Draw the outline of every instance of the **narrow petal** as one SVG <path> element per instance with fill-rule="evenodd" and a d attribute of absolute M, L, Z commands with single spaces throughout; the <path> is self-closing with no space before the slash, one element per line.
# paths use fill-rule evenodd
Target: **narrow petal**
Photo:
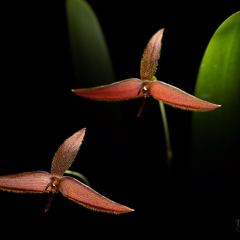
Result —
<path fill-rule="evenodd" d="M 64 196 L 73 201 L 87 208 L 98 211 L 110 213 L 117 214 L 125 213 L 134 211 L 134 210 L 128 207 L 115 202 L 103 196 L 91 188 L 77 180 L 71 177 L 66 176 L 61 179 L 59 186 L 59 190 Z"/>
<path fill-rule="evenodd" d="M 55 154 L 53 158 L 51 169 L 51 174 L 59 176 L 63 176 L 64 172 L 70 167 L 76 156 L 82 143 L 85 133 L 86 129 L 82 128 L 64 141 L 60 147 L 58 149 Z"/>
<path fill-rule="evenodd" d="M 51 176 L 48 172 L 42 171 L 35 171 L 33 172 L 25 172 L 17 174 L 8 175 L 2 176 L 0 176 L 0 189 L 9 191 L 27 193 L 44 193 L 47 186 L 51 181 Z"/>
<path fill-rule="evenodd" d="M 221 106 L 198 98 L 185 92 L 180 89 L 160 81 L 153 81 L 150 86 L 149 92 L 156 100 L 160 100 L 167 104 L 171 105 L 178 108 L 190 110 L 203 111 L 208 111 L 213 110 Z"/>
<path fill-rule="evenodd" d="M 141 60 L 140 71 L 140 78 L 144 80 L 149 79 L 150 81 L 155 74 L 157 70 L 158 60 L 159 60 L 162 43 L 162 40 L 164 29 L 160 29 L 157 33 L 154 34 L 148 43 L 145 49 Z"/>
<path fill-rule="evenodd" d="M 124 80 L 120 81 L 107 85 L 97 86 L 99 87 L 85 88 L 74 89 L 72 90 L 76 95 L 93 100 L 104 101 L 120 101 L 134 99 L 143 96 L 143 94 L 139 93 L 140 87 L 141 89 L 142 82 L 140 79 L 134 78 Z"/>

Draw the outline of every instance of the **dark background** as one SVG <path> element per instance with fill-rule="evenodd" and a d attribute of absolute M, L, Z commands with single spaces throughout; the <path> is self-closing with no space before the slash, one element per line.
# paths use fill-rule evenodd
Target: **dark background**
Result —
<path fill-rule="evenodd" d="M 166 106 L 174 154 L 172 166 L 168 170 L 164 153 L 164 140 L 161 119 L 157 103 L 150 99 L 141 118 L 135 118 L 140 101 L 133 101 L 120 104 L 123 118 L 123 134 L 119 137 L 113 127 L 107 128 L 108 124 L 114 127 L 110 116 L 106 116 L 103 129 L 99 129 L 96 116 L 91 116 L 91 107 L 102 107 L 80 99 L 73 95 L 70 90 L 75 84 L 69 46 L 65 9 L 65 1 L 36 1 L 22 2 L 16 1 L 12 3 L 1 3 L 1 67 L 0 98 L 1 120 L 0 128 L 1 138 L 1 148 L 0 171 L 1 175 L 34 170 L 50 170 L 52 156 L 63 140 L 82 127 L 88 127 L 85 139 L 72 169 L 80 172 L 87 176 L 93 188 L 111 199 L 136 209 L 134 213 L 118 216 L 96 213 L 78 206 L 59 195 L 55 198 L 49 213 L 45 215 L 43 211 L 48 195 L 25 195 L 1 192 L 1 202 L 2 226 L 16 226 L 20 223 L 43 228 L 65 227 L 65 231 L 74 233 L 73 224 L 82 227 L 89 226 L 94 230 L 100 225 L 103 231 L 113 227 L 120 229 L 135 229 L 137 234 L 145 229 L 152 233 L 179 232 L 201 232 L 205 231 L 222 232 L 235 232 L 234 221 L 240 218 L 239 200 L 226 195 L 224 191 L 200 193 L 192 187 L 191 164 L 191 112 L 183 111 Z M 142 52 L 151 35 L 161 28 L 165 28 L 161 57 L 159 64 L 158 79 L 176 86 L 192 94 L 200 62 L 207 44 L 217 27 L 229 16 L 240 9 L 239 1 L 195 1 L 191 3 L 166 1 L 98 1 L 88 0 L 98 17 L 110 51 L 117 80 L 139 76 L 139 66 Z"/>

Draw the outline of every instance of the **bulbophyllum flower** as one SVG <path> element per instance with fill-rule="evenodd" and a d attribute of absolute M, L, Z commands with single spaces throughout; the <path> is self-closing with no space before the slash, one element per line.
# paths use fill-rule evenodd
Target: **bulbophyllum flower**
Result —
<path fill-rule="evenodd" d="M 0 176 L 0 189 L 20 193 L 51 193 L 50 197 L 45 209 L 46 213 L 49 209 L 53 198 L 56 193 L 61 192 L 63 196 L 87 208 L 98 211 L 117 214 L 131 212 L 135 210 L 113 201 L 103 196 L 88 186 L 74 178 L 69 176 L 63 176 L 66 169 L 68 169 L 72 164 L 78 152 L 83 140 L 85 133 L 85 127 L 75 133 L 64 141 L 60 146 L 54 155 L 51 167 L 51 171 L 50 173 L 43 171 L 24 172 L 22 173 L 3 176 Z"/>
<path fill-rule="evenodd" d="M 147 97 L 151 96 L 155 99 L 161 101 L 166 104 L 182 109 L 201 111 L 206 111 L 213 110 L 221 106 L 198 98 L 185 92 L 180 89 L 168 84 L 158 80 L 154 78 L 156 72 L 162 44 L 162 40 L 164 29 L 160 29 L 159 31 L 154 34 L 148 43 L 145 49 L 141 60 L 140 71 L 140 78 L 131 78 L 113 83 L 111 84 L 94 87 L 73 89 L 71 90 L 78 96 L 93 100 L 104 101 L 121 101 L 134 99 L 139 98 L 144 98 L 144 101 Z"/>

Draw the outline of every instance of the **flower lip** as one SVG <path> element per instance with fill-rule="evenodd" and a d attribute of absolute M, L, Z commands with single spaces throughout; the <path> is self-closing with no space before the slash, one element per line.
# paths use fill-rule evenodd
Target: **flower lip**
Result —
<path fill-rule="evenodd" d="M 45 190 L 46 192 L 57 193 L 58 191 L 58 187 L 61 179 L 59 177 L 53 176 L 52 175 L 50 183 L 46 186 Z"/>
<path fill-rule="evenodd" d="M 149 97 L 150 97 L 150 86 L 152 81 L 148 80 L 143 80 L 142 83 L 141 88 L 139 90 L 138 95 L 142 94 L 144 98 Z"/>

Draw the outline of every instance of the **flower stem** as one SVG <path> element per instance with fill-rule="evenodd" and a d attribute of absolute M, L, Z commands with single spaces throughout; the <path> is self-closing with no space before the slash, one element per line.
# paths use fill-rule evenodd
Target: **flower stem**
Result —
<path fill-rule="evenodd" d="M 50 207 L 55 195 L 55 192 L 51 192 L 50 195 L 49 199 L 44 210 L 45 213 L 49 211 Z"/>
<path fill-rule="evenodd" d="M 164 131 L 165 138 L 166 144 L 166 151 L 167 163 L 168 167 L 170 167 L 172 160 L 173 154 L 171 144 L 169 131 L 167 119 L 166 113 L 164 105 L 165 104 L 161 101 L 159 101 L 159 104 L 162 118 Z"/>

